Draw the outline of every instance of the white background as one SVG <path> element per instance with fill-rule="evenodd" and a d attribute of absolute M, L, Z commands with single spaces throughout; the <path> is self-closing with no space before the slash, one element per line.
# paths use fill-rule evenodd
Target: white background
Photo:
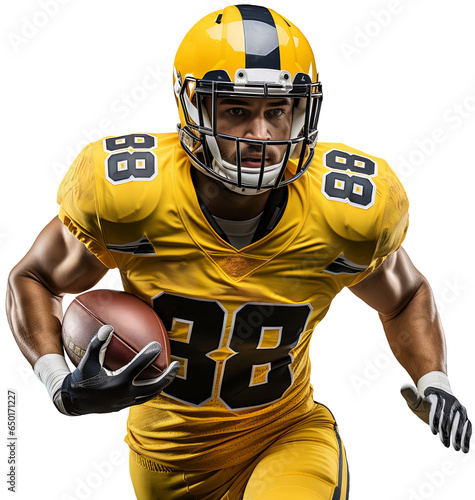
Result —
<path fill-rule="evenodd" d="M 474 418 L 475 410 L 473 355 L 475 340 L 471 311 L 474 301 L 473 233 L 475 162 L 472 143 L 475 133 L 474 9 L 472 2 L 432 0 L 288 1 L 270 0 L 264 4 L 291 19 L 305 34 L 313 46 L 325 96 L 320 125 L 320 140 L 342 142 L 387 160 L 401 177 L 411 202 L 411 226 L 404 247 L 432 285 L 446 331 L 449 356 L 449 373 L 453 389 Z M 8 272 L 27 250 L 39 231 L 57 212 L 56 191 L 64 172 L 82 146 L 107 134 L 174 131 L 177 118 L 171 83 L 173 56 L 183 35 L 201 17 L 228 4 L 219 0 L 169 2 L 110 0 L 94 1 L 26 0 L 8 3 L 1 20 L 1 61 L 2 156 L 0 190 L 0 284 L 3 297 Z M 410 378 L 390 354 L 377 315 L 347 291 L 343 291 L 314 335 L 312 351 L 313 377 L 316 399 L 328 405 L 337 417 L 351 466 L 351 500 L 401 500 L 475 498 L 474 458 L 444 448 L 436 436 L 408 410 L 398 388 Z M 7 388 L 17 390 L 17 495 L 17 499 L 47 498 L 52 500 L 134 498 L 128 472 L 128 451 L 123 439 L 127 413 L 69 418 L 58 414 L 18 349 L 2 313 L 2 391 L 4 423 L 0 425 L 0 435 L 7 436 Z M 7 444 L 1 446 L 2 498 L 6 490 Z M 116 274 L 101 282 L 101 287 L 120 288 Z"/>

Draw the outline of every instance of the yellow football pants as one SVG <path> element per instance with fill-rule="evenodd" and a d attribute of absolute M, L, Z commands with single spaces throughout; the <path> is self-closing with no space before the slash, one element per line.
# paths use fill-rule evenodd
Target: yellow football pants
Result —
<path fill-rule="evenodd" d="M 349 478 L 345 451 L 339 436 L 337 427 L 329 410 L 322 405 L 318 405 L 310 415 L 284 433 L 268 448 L 258 456 L 239 465 L 214 471 L 178 471 L 159 466 L 151 470 L 143 466 L 144 461 L 133 451 L 130 456 L 130 472 L 136 495 L 138 500 L 173 500 L 177 499 L 230 500 L 348 500 Z"/>

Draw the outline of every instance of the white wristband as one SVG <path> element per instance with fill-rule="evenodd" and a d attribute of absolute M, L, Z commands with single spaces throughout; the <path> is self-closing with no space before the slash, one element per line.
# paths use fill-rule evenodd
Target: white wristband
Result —
<path fill-rule="evenodd" d="M 59 354 L 46 354 L 39 358 L 34 365 L 34 372 L 40 380 L 45 385 L 51 399 L 61 412 L 67 414 L 62 406 L 62 402 L 58 400 L 58 394 L 61 389 L 64 378 L 71 372 L 64 357 Z"/>
<path fill-rule="evenodd" d="M 447 376 L 445 373 L 438 371 L 433 371 L 428 373 L 421 377 L 417 383 L 417 388 L 420 395 L 425 398 L 424 392 L 427 387 L 433 387 L 441 389 L 450 394 L 453 395 L 449 381 Z"/>

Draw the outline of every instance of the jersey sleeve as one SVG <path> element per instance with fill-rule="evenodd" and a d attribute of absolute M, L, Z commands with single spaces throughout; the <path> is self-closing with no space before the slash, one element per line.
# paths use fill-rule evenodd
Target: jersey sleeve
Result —
<path fill-rule="evenodd" d="M 379 230 L 371 263 L 365 271 L 357 276 L 348 286 L 352 286 L 362 281 L 382 264 L 388 255 L 394 252 L 400 247 L 404 240 L 407 232 L 409 221 L 409 202 L 403 186 L 393 170 L 386 163 L 384 171 L 384 182 L 386 186 L 385 193 L 384 208 L 382 214 Z"/>
<path fill-rule="evenodd" d="M 90 144 L 83 149 L 71 166 L 60 185 L 58 192 L 57 201 L 60 206 L 59 217 L 73 235 L 77 238 L 106 266 L 111 269 L 117 266 L 104 241 L 98 205 L 95 170 Z"/>

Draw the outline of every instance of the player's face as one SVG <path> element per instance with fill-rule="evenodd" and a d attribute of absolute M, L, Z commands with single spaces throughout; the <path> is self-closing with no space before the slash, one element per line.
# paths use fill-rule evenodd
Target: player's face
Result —
<path fill-rule="evenodd" d="M 217 99 L 217 129 L 219 133 L 246 139 L 263 140 L 286 140 L 290 138 L 293 102 L 292 98 L 243 98 L 234 96 Z M 251 168 L 260 168 L 262 157 L 262 146 L 258 144 L 241 143 L 241 166 Z M 232 164 L 237 165 L 237 154 L 235 141 L 217 138 L 222 158 Z M 283 158 L 286 150 L 285 146 L 273 145 L 266 148 L 265 167 L 279 163 Z"/>

